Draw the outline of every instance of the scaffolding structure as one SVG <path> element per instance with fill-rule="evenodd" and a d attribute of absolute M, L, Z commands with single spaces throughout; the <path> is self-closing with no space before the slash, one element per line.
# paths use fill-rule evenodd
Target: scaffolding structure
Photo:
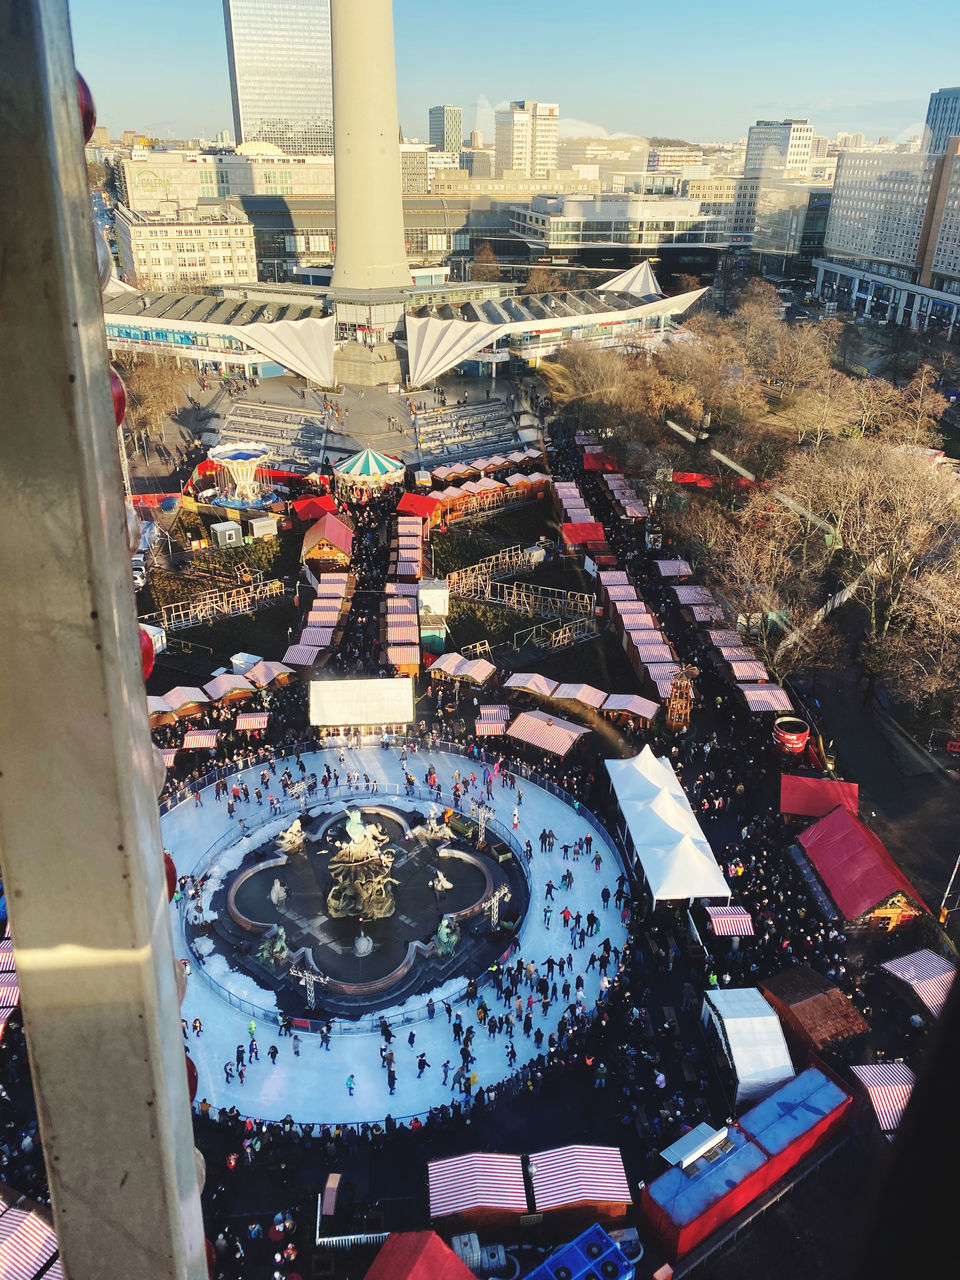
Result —
<path fill-rule="evenodd" d="M 542 623 L 514 634 L 513 646 L 516 650 L 526 645 L 550 651 L 557 651 L 594 638 L 600 631 L 593 616 L 577 618 L 559 623 Z"/>
<path fill-rule="evenodd" d="M 188 600 L 173 602 L 162 607 L 158 618 L 167 632 L 188 628 L 213 619 L 248 614 L 261 607 L 278 603 L 283 599 L 285 589 L 281 579 L 251 582 L 250 584 L 204 592 Z"/>

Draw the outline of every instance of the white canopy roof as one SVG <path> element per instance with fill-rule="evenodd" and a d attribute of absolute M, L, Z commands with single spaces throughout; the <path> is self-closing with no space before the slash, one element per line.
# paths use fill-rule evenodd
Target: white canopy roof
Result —
<path fill-rule="evenodd" d="M 761 1100 L 792 1078 L 795 1074 L 778 1016 L 757 988 L 707 990 L 704 995 L 703 1020 L 712 1019 L 737 1077 L 736 1104 L 740 1105 Z"/>
<path fill-rule="evenodd" d="M 607 760 L 606 765 L 627 830 L 628 839 L 641 866 L 655 903 L 703 898 L 730 900 L 730 890 L 669 761 L 658 759 L 647 745 L 639 755 L 627 760 Z"/>
<path fill-rule="evenodd" d="M 644 261 L 616 276 L 605 283 L 595 287 L 595 292 L 603 292 L 610 291 L 627 293 L 639 296 L 657 295 L 662 297 L 663 293 L 648 261 Z"/>

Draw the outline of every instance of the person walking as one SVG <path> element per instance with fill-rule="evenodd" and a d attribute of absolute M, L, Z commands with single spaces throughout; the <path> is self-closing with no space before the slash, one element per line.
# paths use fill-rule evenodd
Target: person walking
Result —
<path fill-rule="evenodd" d="M 443 1077 L 442 1083 L 445 1087 L 448 1082 L 449 1073 L 451 1069 L 451 1064 L 449 1060 L 445 1060 L 442 1065 Z"/>
<path fill-rule="evenodd" d="M 202 1024 L 200 1018 L 195 1018 L 192 1024 L 192 1028 L 196 1037 L 200 1036 L 202 1032 Z"/>
<path fill-rule="evenodd" d="M 426 1054 L 421 1052 L 417 1060 L 418 1072 L 417 1079 L 422 1078 L 423 1074 L 426 1069 L 429 1069 L 431 1064 L 427 1061 Z"/>
<path fill-rule="evenodd" d="M 552 881 L 552 879 L 548 879 L 545 888 L 545 900 L 553 900 L 554 892 L 556 887 Z"/>
<path fill-rule="evenodd" d="M 234 1078 L 234 1064 L 228 1061 L 224 1064 L 225 1082 L 228 1084 L 232 1082 Z"/>
<path fill-rule="evenodd" d="M 236 1047 L 236 1066 L 244 1065 L 245 1059 L 245 1053 L 244 1046 L 241 1044 Z"/>
<path fill-rule="evenodd" d="M 259 1061 L 259 1054 L 258 1045 L 256 1039 L 251 1039 L 248 1048 L 248 1059 L 251 1063 L 255 1060 Z"/>
<path fill-rule="evenodd" d="M 354 1097 L 355 1084 L 356 1084 L 354 1075 L 351 1073 L 347 1078 L 345 1082 L 345 1086 L 350 1097 Z"/>
<path fill-rule="evenodd" d="M 397 1078 L 396 1071 L 392 1066 L 388 1068 L 387 1075 L 389 1094 L 393 1095 L 395 1091 Z"/>
<path fill-rule="evenodd" d="M 294 1056 L 300 1057 L 300 1051 L 301 1043 L 299 1035 L 295 1033 L 292 1038 L 292 1044 Z"/>
<path fill-rule="evenodd" d="M 553 907 L 549 903 L 544 907 L 543 914 L 543 921 L 546 929 L 550 930 L 550 923 L 552 916 Z"/>
<path fill-rule="evenodd" d="M 272 1065 L 276 1065 L 277 1056 L 279 1051 L 277 1045 L 271 1045 L 268 1051 L 268 1057 L 270 1058 Z"/>
<path fill-rule="evenodd" d="M 595 1074 L 594 1085 L 595 1089 L 601 1089 L 605 1088 L 607 1079 L 607 1069 L 601 1061 L 595 1069 Z"/>

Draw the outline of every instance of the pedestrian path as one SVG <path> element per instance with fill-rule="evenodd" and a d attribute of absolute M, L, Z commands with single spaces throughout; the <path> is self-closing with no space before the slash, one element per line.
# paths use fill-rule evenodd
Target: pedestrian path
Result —
<path fill-rule="evenodd" d="M 425 993 L 384 1014 L 395 1030 L 396 1091 L 390 1095 L 379 1051 L 381 1038 L 378 1032 L 350 1032 L 350 1024 L 335 1023 L 328 1050 L 317 1035 L 301 1032 L 298 1045 L 267 1021 L 254 1019 L 260 1059 L 246 1064 L 245 1083 L 226 1083 L 224 1064 L 236 1062 L 238 1044 L 249 1057 L 250 1014 L 228 1004 L 231 996 L 276 1009 L 272 994 L 263 990 L 247 975 L 230 972 L 225 957 L 214 955 L 204 965 L 205 974 L 227 990 L 221 995 L 200 975 L 194 958 L 182 1014 L 189 1026 L 199 1017 L 203 1033 L 189 1036 L 189 1052 L 199 1071 L 198 1102 L 205 1098 L 215 1107 L 236 1106 L 242 1114 L 268 1120 L 291 1116 L 300 1123 L 354 1123 L 419 1115 L 461 1096 L 450 1088 L 461 1057 L 443 1008 L 444 989 L 433 993 L 437 1016 L 401 1026 L 402 1015 L 425 1005 Z M 612 899 L 622 867 L 616 849 L 565 803 L 519 776 L 515 792 L 495 780 L 492 802 L 498 820 L 510 829 L 516 808 L 519 826 L 514 835 L 533 844 L 530 907 L 519 934 L 519 955 L 534 962 L 544 976 L 546 960 L 572 957 L 569 1003 L 573 1003 L 576 977 L 582 973 L 585 1007 L 591 1010 L 602 988 L 599 967 L 587 968 L 591 954 L 606 937 L 618 949 L 625 943 L 626 929 Z M 238 864 L 247 848 L 291 824 L 289 813 L 245 840 L 209 787 L 201 809 L 190 798 L 161 818 L 163 840 L 181 874 L 191 874 L 206 851 L 221 845 L 217 875 Z M 478 768 L 464 757 L 420 752 L 401 765 L 398 751 L 371 747 L 346 752 L 342 766 L 336 750 L 303 755 L 308 772 L 322 773 L 324 765 L 368 774 L 382 788 L 402 782 L 405 768 L 421 778 L 431 763 L 448 799 L 455 769 L 463 776 Z M 475 1026 L 473 1049 L 477 1087 L 486 1087 L 510 1075 L 505 1034 L 493 1038 L 478 1024 L 474 1006 L 462 998 L 451 1001 L 451 1020 L 460 1011 L 464 1027 Z M 539 1003 L 533 1004 L 531 1035 L 525 1036 L 520 1025 L 515 1029 L 516 1068 L 545 1052 L 547 1039 L 563 1013 L 562 980 L 555 972 L 560 998 L 544 1014 Z M 600 918 L 598 933 L 577 950 L 560 918 L 565 904 L 585 917 L 591 910 Z M 601 861 L 598 871 L 586 858 L 564 861 L 562 847 L 589 833 Z M 177 908 L 170 908 L 177 956 L 189 958 Z M 557 834 L 553 853 L 539 852 L 539 833 L 544 828 Z M 485 996 L 494 1014 L 507 1012 L 490 985 Z M 253 791 L 260 769 L 238 775 Z M 430 1065 L 418 1079 L 417 1060 L 422 1052 Z M 560 887 L 565 871 L 574 877 L 570 890 Z M 443 1086 L 443 1063 L 450 1062 L 448 1084 Z M 536 1048 L 534 1032 L 543 1032 L 543 1049 Z M 554 884 L 552 903 L 546 899 L 548 881 Z M 606 886 L 612 897 L 604 907 L 602 892 Z M 275 1063 L 267 1056 L 272 1045 L 278 1049 Z M 351 1074 L 355 1078 L 352 1095 L 345 1084 Z M 234 831 L 240 840 L 228 856 Z M 446 985 L 462 990 L 464 978 Z M 367 797 L 361 791 L 352 801 L 362 804 Z M 521 988 L 525 1009 L 529 988 Z"/>

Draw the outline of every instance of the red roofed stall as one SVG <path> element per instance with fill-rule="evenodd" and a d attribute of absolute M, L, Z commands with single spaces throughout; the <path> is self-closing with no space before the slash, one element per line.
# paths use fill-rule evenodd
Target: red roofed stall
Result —
<path fill-rule="evenodd" d="M 570 548 L 595 547 L 606 547 L 606 540 L 602 523 L 594 521 L 588 522 L 565 522 L 561 524 L 561 536 L 566 546 Z"/>
<path fill-rule="evenodd" d="M 427 495 L 409 492 L 404 494 L 397 506 L 397 513 L 417 516 L 428 522 L 431 526 L 439 521 L 442 505 L 440 501 Z"/>
<path fill-rule="evenodd" d="M 839 805 L 855 814 L 859 811 L 859 788 L 857 783 L 841 781 L 837 779 L 804 775 L 782 774 L 781 779 L 780 808 L 782 813 L 808 817 L 823 817 Z"/>
<path fill-rule="evenodd" d="M 382 1246 L 370 1269 L 366 1273 L 365 1280 L 475 1280 L 474 1274 L 434 1231 L 392 1233 Z"/>
<path fill-rule="evenodd" d="M 929 911 L 915 888 L 893 859 L 879 838 L 843 806 L 839 806 L 799 836 L 799 841 L 846 924 L 856 928 L 892 930 Z"/>

